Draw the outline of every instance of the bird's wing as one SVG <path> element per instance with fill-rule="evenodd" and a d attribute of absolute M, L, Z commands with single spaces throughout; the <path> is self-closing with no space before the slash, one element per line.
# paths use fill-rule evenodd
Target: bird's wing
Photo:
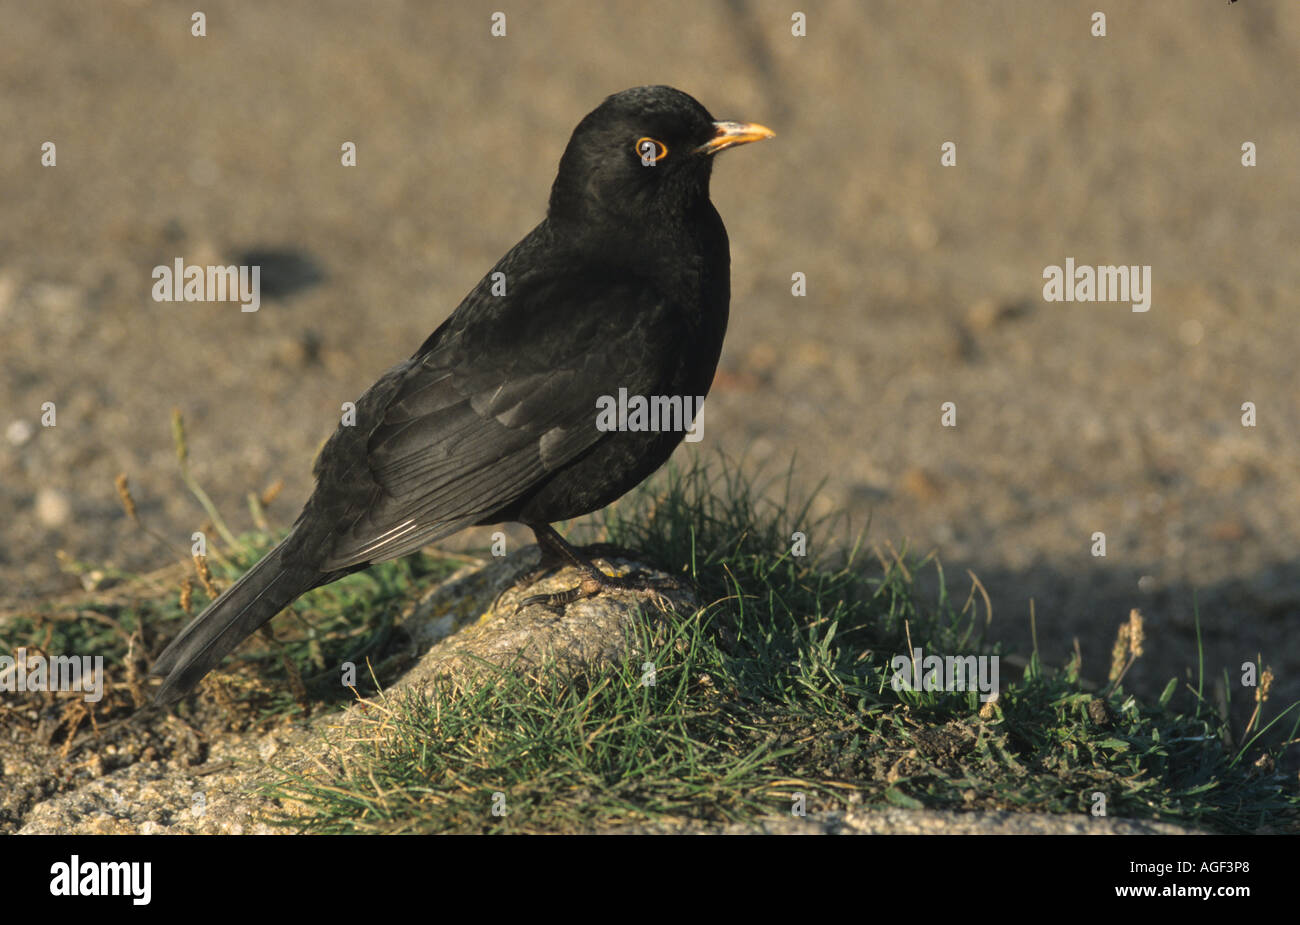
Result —
<path fill-rule="evenodd" d="M 644 356 L 673 357 L 681 331 L 675 306 L 645 282 L 614 274 L 571 273 L 543 270 L 520 275 L 506 301 L 496 305 L 471 296 L 413 359 L 389 372 L 357 404 L 357 427 L 339 429 L 317 462 L 318 492 L 337 516 L 330 553 L 319 567 L 327 571 L 398 557 L 493 514 L 541 484 L 549 475 L 610 437 L 596 428 L 597 398 L 627 387 L 630 394 L 656 394 L 663 382 L 662 368 L 644 362 Z"/>

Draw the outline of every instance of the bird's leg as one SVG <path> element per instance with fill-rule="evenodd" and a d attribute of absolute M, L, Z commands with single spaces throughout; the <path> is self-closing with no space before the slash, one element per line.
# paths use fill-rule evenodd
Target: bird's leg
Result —
<path fill-rule="evenodd" d="M 555 552 L 549 547 L 541 542 L 539 537 L 538 545 L 541 552 L 538 564 L 515 578 L 504 587 L 494 600 L 492 609 L 495 610 L 504 595 L 515 587 L 530 585 L 567 564 L 569 560 Z"/>
<path fill-rule="evenodd" d="M 582 574 L 582 580 L 576 587 L 558 593 L 532 596 L 521 601 L 519 608 L 533 604 L 540 604 L 550 609 L 563 610 L 568 604 L 581 599 L 591 598 L 608 589 L 630 590 L 647 593 L 657 593 L 659 588 L 676 587 L 675 583 L 637 578 L 644 573 L 634 572 L 622 577 L 608 575 L 599 569 L 594 562 L 566 541 L 549 525 L 531 525 L 542 553 L 543 561 L 558 561 L 575 567 Z"/>

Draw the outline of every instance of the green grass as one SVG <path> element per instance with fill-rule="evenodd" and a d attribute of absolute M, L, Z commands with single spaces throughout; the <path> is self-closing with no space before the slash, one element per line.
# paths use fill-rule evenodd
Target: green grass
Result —
<path fill-rule="evenodd" d="M 799 799 L 808 812 L 889 806 L 1091 813 L 1102 795 L 1108 816 L 1160 820 L 1222 832 L 1296 831 L 1300 811 L 1295 775 L 1282 774 L 1284 751 L 1296 748 L 1298 704 L 1276 712 L 1267 701 L 1246 730 L 1229 730 L 1227 713 L 1207 702 L 1204 663 L 1148 703 L 1124 691 L 1121 680 L 1089 685 L 1077 661 L 1050 668 L 1033 653 L 1021 672 L 1002 662 L 1000 699 L 983 705 L 975 692 L 893 690 L 891 659 L 919 647 L 931 655 L 1001 654 L 975 592 L 949 597 L 939 561 L 910 555 L 868 555 L 837 520 L 815 521 L 783 484 L 755 486 L 727 463 L 671 470 L 600 515 L 601 537 L 694 582 L 705 605 L 694 613 L 642 614 L 638 643 L 622 662 L 578 672 L 550 663 L 532 667 L 489 666 L 475 685 L 441 683 L 419 697 L 390 697 L 368 676 L 357 690 L 369 700 L 370 743 L 350 749 L 338 775 L 288 776 L 269 792 L 295 802 L 277 824 L 306 832 L 577 832 L 646 824 L 742 822 L 789 812 Z M 336 711 L 356 697 L 339 683 L 338 664 L 375 662 L 394 647 L 395 618 L 423 591 L 463 564 L 455 557 L 425 554 L 387 563 L 302 596 L 268 634 L 257 634 L 177 708 L 184 721 L 208 738 Z M 117 575 L 117 588 L 0 620 L 0 648 L 105 655 L 109 679 L 102 702 L 83 706 L 76 694 L 4 699 L 0 716 L 12 740 L 50 767 L 78 766 L 109 737 L 122 755 L 132 737 L 164 761 L 171 745 L 160 714 L 137 710 L 148 700 L 147 667 L 186 621 L 177 572 L 169 577 Z M 273 536 L 257 532 L 215 549 L 214 576 L 227 584 L 270 548 Z M 937 594 L 924 597 L 917 578 L 933 572 Z M 794 532 L 806 535 L 809 555 L 792 554 Z M 209 599 L 196 583 L 190 614 Z"/>
<path fill-rule="evenodd" d="M 1295 829 L 1300 802 L 1294 780 L 1275 771 L 1282 750 L 1296 743 L 1296 721 L 1282 743 L 1265 750 L 1258 735 L 1238 750 L 1226 747 L 1225 721 L 1204 700 L 1202 665 L 1195 686 L 1171 683 L 1157 703 L 1141 703 L 1115 682 L 1094 693 L 1084 688 L 1077 663 L 1050 669 L 1034 654 L 1021 678 L 1003 662 L 1000 700 L 982 708 L 976 692 L 894 691 L 890 660 L 915 646 L 940 655 L 999 654 L 971 597 L 960 605 L 942 589 L 934 601 L 919 601 L 914 579 L 922 568 L 943 572 L 936 559 L 866 559 L 859 544 L 836 556 L 830 548 L 846 544 L 833 522 L 810 523 L 807 504 L 775 501 L 724 464 L 719 476 L 700 465 L 673 471 L 603 513 L 604 537 L 695 581 L 706 604 L 697 612 L 643 618 L 638 653 L 613 666 L 568 673 L 552 663 L 523 672 L 504 665 L 473 686 L 443 684 L 420 696 L 372 698 L 373 742 L 332 778 L 290 776 L 270 792 L 296 804 L 277 824 L 308 832 L 575 832 L 686 819 L 714 823 L 790 813 L 800 795 L 808 812 L 877 806 L 1008 809 L 1090 814 L 1103 796 L 1107 816 L 1159 820 L 1224 832 Z M 338 591 L 347 601 L 312 600 L 308 608 L 365 615 L 354 645 L 363 651 L 384 622 L 367 611 L 404 592 L 405 582 L 380 569 L 372 585 Z M 793 532 L 807 535 L 810 555 L 791 555 Z"/>

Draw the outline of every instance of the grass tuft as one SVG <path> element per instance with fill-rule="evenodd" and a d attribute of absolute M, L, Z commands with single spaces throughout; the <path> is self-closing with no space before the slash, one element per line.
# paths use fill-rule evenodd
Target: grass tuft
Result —
<path fill-rule="evenodd" d="M 553 662 L 528 672 L 496 668 L 492 681 L 467 688 L 448 681 L 419 696 L 374 698 L 369 715 L 375 733 L 360 759 L 329 780 L 291 775 L 270 792 L 297 807 L 277 824 L 308 832 L 579 832 L 637 824 L 658 827 L 753 820 L 764 815 L 888 806 L 1028 810 L 1151 819 L 1228 833 L 1294 829 L 1300 805 L 1295 783 L 1274 770 L 1281 752 L 1296 739 L 1263 750 L 1257 735 L 1236 751 L 1225 747 L 1224 720 L 1190 687 L 1190 713 L 1175 711 L 1173 681 L 1156 704 L 1143 704 L 1122 689 L 1122 673 L 1153 639 L 1143 636 L 1139 616 L 1129 615 L 1122 664 L 1100 696 L 1085 689 L 1077 659 L 1057 670 L 1032 654 L 1021 678 L 1004 677 L 997 701 L 984 704 L 975 691 L 894 690 L 892 660 L 917 648 L 946 655 L 999 655 L 971 604 L 976 586 L 960 610 L 947 594 L 939 561 L 899 554 L 878 567 L 861 557 L 861 537 L 837 554 L 827 520 L 809 522 L 810 499 L 792 500 L 788 485 L 756 485 L 723 462 L 720 474 L 699 463 L 667 474 L 603 513 L 605 537 L 696 581 L 707 604 L 696 613 L 677 613 L 643 633 L 641 656 L 604 668 L 569 673 Z M 941 590 L 929 607 L 917 599 L 915 577 L 925 568 L 935 568 Z M 794 554 L 795 533 L 805 534 L 809 555 Z"/>

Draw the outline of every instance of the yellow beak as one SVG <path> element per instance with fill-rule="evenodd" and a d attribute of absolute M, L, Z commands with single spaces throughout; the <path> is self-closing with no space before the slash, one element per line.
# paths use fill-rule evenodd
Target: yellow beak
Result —
<path fill-rule="evenodd" d="M 753 142 L 773 137 L 775 133 L 766 127 L 755 123 L 731 122 L 714 122 L 717 132 L 712 139 L 696 148 L 694 153 L 711 155 L 732 146 Z"/>

